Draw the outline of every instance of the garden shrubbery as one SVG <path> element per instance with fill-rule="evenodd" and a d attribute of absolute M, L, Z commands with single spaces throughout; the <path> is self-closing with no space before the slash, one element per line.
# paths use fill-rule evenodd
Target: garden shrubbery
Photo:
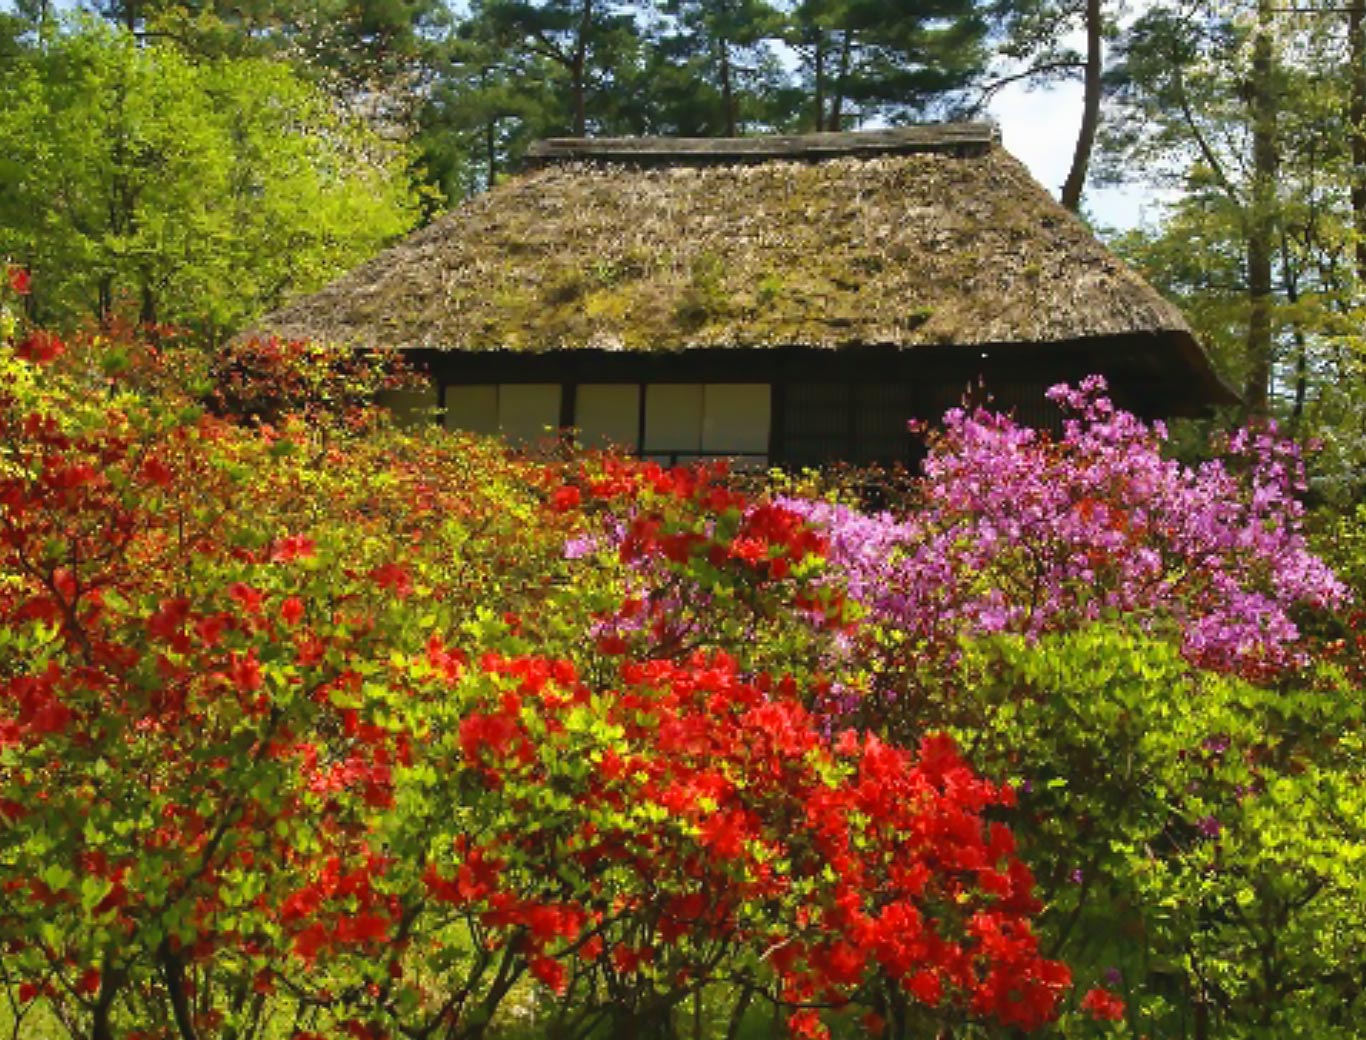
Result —
<path fill-rule="evenodd" d="M 18 328 L 0 351 L 0 1001 L 15 1036 L 133 1038 L 594 1036 L 939 1035 L 1356 1036 L 1366 955 L 1361 646 L 1348 588 L 1309 550 L 1294 493 L 1299 458 L 1270 432 L 1235 436 L 1223 460 L 1192 471 L 1162 458 L 1162 433 L 1109 406 L 1099 385 L 1061 393 L 1076 417 L 1056 441 L 985 413 L 954 413 L 933 445 L 916 509 L 897 516 L 736 490 L 719 468 L 668 471 L 599 453 L 528 459 L 476 438 L 394 428 L 363 399 L 396 377 L 381 366 L 293 345 L 257 344 L 208 364 L 194 350 L 105 335 L 71 343 Z"/>

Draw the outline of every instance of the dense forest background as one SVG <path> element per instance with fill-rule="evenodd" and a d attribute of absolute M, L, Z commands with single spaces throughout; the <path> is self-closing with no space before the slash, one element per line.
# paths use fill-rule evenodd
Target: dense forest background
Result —
<path fill-rule="evenodd" d="M 0 19 L 0 254 L 34 273 L 33 318 L 67 324 L 92 316 L 180 323 L 219 341 L 292 293 L 309 290 L 375 252 L 382 244 L 508 175 L 531 140 L 548 135 L 674 134 L 703 136 L 846 129 L 930 120 L 977 118 L 1005 85 L 1080 80 L 1085 103 L 1074 113 L 1077 145 L 1061 199 L 1084 214 L 1087 186 L 1124 181 L 1162 189 L 1171 200 L 1159 225 L 1111 236 L 1113 246 L 1183 307 L 1250 414 L 1271 412 L 1324 441 L 1322 493 L 1352 497 L 1366 454 L 1359 321 L 1366 276 L 1366 0 L 1151 2 L 1125 7 L 1113 0 L 671 0 L 617 4 L 596 0 L 346 0 L 99 0 L 81 12 L 43 0 L 12 0 Z"/>

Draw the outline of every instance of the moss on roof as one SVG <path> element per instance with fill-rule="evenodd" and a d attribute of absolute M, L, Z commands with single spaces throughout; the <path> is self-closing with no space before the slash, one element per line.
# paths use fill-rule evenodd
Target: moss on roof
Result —
<path fill-rule="evenodd" d="M 590 349 L 661 351 L 706 347 L 1054 343 L 1133 333 L 1165 333 L 1190 341 L 1190 331 L 1178 311 L 1103 247 L 1078 219 L 1060 207 L 1016 160 L 988 140 L 979 147 L 885 149 L 755 157 L 642 163 L 594 158 L 560 146 L 557 159 L 501 183 L 328 287 L 267 317 L 256 332 L 380 347 L 542 351 Z"/>

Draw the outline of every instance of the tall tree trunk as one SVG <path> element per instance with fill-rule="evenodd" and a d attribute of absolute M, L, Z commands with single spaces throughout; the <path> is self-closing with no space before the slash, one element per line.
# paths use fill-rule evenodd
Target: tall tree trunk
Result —
<path fill-rule="evenodd" d="M 738 137 L 738 120 L 736 110 L 728 43 L 722 38 L 718 43 L 720 62 L 720 71 L 725 130 L 725 137 Z"/>
<path fill-rule="evenodd" d="M 581 137 L 586 136 L 586 110 L 588 41 L 591 32 L 593 15 L 593 0 L 583 0 L 580 22 L 573 54 L 571 72 L 574 101 L 574 135 Z"/>
<path fill-rule="evenodd" d="M 572 72 L 572 86 L 574 110 L 573 132 L 576 137 L 586 137 L 586 95 L 585 70 L 582 64 L 576 60 Z"/>
<path fill-rule="evenodd" d="M 1193 1034 L 1194 1040 L 1210 1040 L 1210 1020 L 1209 1005 L 1202 985 L 1196 999 L 1193 1015 L 1194 1020 L 1193 1027 Z"/>
<path fill-rule="evenodd" d="M 107 959 L 101 973 L 101 984 L 92 1013 L 91 1040 L 115 1040 L 111 1019 L 111 1014 L 115 998 L 122 984 L 122 975 L 111 968 Z"/>
<path fill-rule="evenodd" d="M 174 1022 L 182 1040 L 198 1040 L 193 1015 L 185 985 L 183 961 L 171 950 L 169 941 L 163 940 L 158 951 L 158 958 L 172 1008 Z"/>
<path fill-rule="evenodd" d="M 817 133 L 826 129 L 825 122 L 825 37 L 823 31 L 817 28 L 813 59 L 814 91 L 814 128 Z"/>
<path fill-rule="evenodd" d="M 1353 219 L 1356 289 L 1358 296 L 1366 292 L 1366 0 L 1350 0 L 1348 10 L 1349 55 L 1351 68 L 1349 109 L 1350 139 L 1352 170 L 1350 197 Z"/>
<path fill-rule="evenodd" d="M 1099 122 L 1102 85 L 1102 51 L 1103 45 L 1101 0 L 1086 0 L 1085 14 L 1087 49 L 1084 77 L 1084 94 L 1082 119 L 1070 169 L 1061 193 L 1061 204 L 1073 212 L 1079 211 Z"/>
<path fill-rule="evenodd" d="M 491 118 L 486 121 L 485 128 L 485 143 L 487 170 L 487 176 L 486 189 L 493 189 L 498 173 L 497 134 L 497 119 Z"/>
<path fill-rule="evenodd" d="M 100 277 L 97 287 L 97 316 L 101 326 L 108 326 L 113 319 L 114 279 L 113 274 L 105 274 Z"/>
<path fill-rule="evenodd" d="M 732 1008 L 729 1018 L 725 1036 L 725 1040 L 737 1040 L 745 1018 L 745 1014 L 749 1007 L 755 991 L 746 979 L 742 984 L 741 992 Z"/>
<path fill-rule="evenodd" d="M 853 31 L 846 28 L 843 32 L 834 96 L 831 106 L 828 130 L 839 132 L 843 129 L 843 105 L 852 56 L 853 38 Z"/>
<path fill-rule="evenodd" d="M 1274 82 L 1275 74 L 1271 34 L 1273 14 L 1272 0 L 1258 0 L 1256 29 L 1249 92 L 1253 140 L 1251 199 L 1247 219 L 1247 259 L 1249 312 L 1246 352 L 1247 371 L 1244 392 L 1244 407 L 1248 416 L 1267 415 L 1272 351 L 1272 253 L 1274 237 L 1277 111 Z"/>
<path fill-rule="evenodd" d="M 1308 362 L 1308 338 L 1301 320 L 1297 317 L 1291 317 L 1296 349 L 1296 357 L 1294 399 L 1291 417 L 1292 431 L 1297 432 L 1302 422 L 1307 398 Z M 1299 301 L 1298 274 L 1289 263 L 1285 262 L 1283 266 L 1283 286 L 1292 315 L 1298 314 L 1295 306 Z M 1284 243 L 1282 243 L 1283 254 L 1287 251 Z"/>
<path fill-rule="evenodd" d="M 139 322 L 144 325 L 155 325 L 157 320 L 157 311 L 155 294 L 151 286 L 147 281 L 148 276 L 144 274 L 144 282 L 141 288 L 141 299 L 139 315 Z"/>

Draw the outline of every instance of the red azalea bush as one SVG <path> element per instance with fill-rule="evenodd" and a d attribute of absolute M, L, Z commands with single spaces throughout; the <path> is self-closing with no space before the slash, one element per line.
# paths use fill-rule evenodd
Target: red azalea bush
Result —
<path fill-rule="evenodd" d="M 533 978 L 558 997 L 556 1021 L 636 1036 L 665 1029 L 673 1006 L 690 994 L 722 982 L 736 994 L 737 1022 L 752 1000 L 773 1002 L 801 1033 L 818 1034 L 821 1010 L 860 1005 L 901 1024 L 963 1014 L 1029 1028 L 1049 1019 L 1067 985 L 1067 969 L 1041 955 L 1031 927 L 1031 878 L 994 814 L 1012 793 L 976 777 L 946 740 L 927 740 L 916 754 L 864 735 L 823 733 L 803 706 L 805 680 L 769 679 L 747 663 L 693 650 L 782 628 L 783 608 L 839 618 L 839 601 L 808 591 L 822 543 L 787 510 L 745 501 L 706 476 L 596 461 L 566 469 L 520 461 L 473 439 L 412 437 L 365 422 L 321 432 L 280 412 L 269 427 L 212 416 L 197 405 L 181 357 L 105 340 L 33 350 L 33 333 L 0 350 L 0 975 L 18 1016 L 54 1014 L 78 1037 L 243 1037 L 291 1020 L 294 1036 L 480 1035 Z M 684 631 L 650 607 L 643 640 L 611 635 L 634 608 L 609 594 L 622 575 L 654 574 L 707 590 Z M 564 545 L 592 536 L 608 513 L 625 524 L 615 572 L 579 593 Z"/>
<path fill-rule="evenodd" d="M 607 455 L 573 460 L 561 497 L 572 496 L 580 515 L 577 533 L 566 542 L 564 553 L 573 566 L 575 598 L 594 609 L 593 635 L 601 653 L 642 658 L 675 657 L 699 648 L 720 647 L 737 656 L 746 672 L 781 671 L 820 687 L 826 680 L 821 670 L 829 635 L 845 622 L 844 598 L 839 587 L 821 581 L 826 540 L 796 513 L 771 501 L 753 501 L 730 485 L 724 462 L 667 470 L 653 463 L 638 464 Z"/>
<path fill-rule="evenodd" d="M 551 1014 L 568 1036 L 602 1027 L 621 1037 L 663 1034 L 675 1004 L 721 979 L 745 978 L 734 994 L 741 1015 L 756 992 L 797 1012 L 872 1002 L 932 1021 L 937 1011 L 958 1008 L 1007 1025 L 1033 1028 L 1050 1019 L 1071 980 L 1065 967 L 1042 956 L 1028 918 L 1038 907 L 1005 827 L 982 818 L 991 807 L 1011 803 L 1011 792 L 976 778 L 947 740 L 927 740 L 917 755 L 850 732 L 830 741 L 794 699 L 740 678 L 726 657 L 624 665 L 618 686 L 602 691 L 580 681 L 570 661 L 492 655 L 468 666 L 434 642 L 403 701 L 415 733 L 393 771 L 394 812 L 358 834 L 346 867 L 330 868 L 287 900 L 290 941 L 307 968 L 288 984 L 325 1006 L 336 994 L 317 994 L 316 967 L 331 966 L 322 979 L 361 973 L 382 942 L 395 939 L 389 962 L 372 968 L 383 998 L 372 1005 L 366 1027 L 410 1033 L 486 1022 L 515 980 L 527 973 L 559 997 Z M 315 820 L 348 810 L 331 797 L 313 808 Z M 375 856 L 380 834 L 390 857 Z"/>

